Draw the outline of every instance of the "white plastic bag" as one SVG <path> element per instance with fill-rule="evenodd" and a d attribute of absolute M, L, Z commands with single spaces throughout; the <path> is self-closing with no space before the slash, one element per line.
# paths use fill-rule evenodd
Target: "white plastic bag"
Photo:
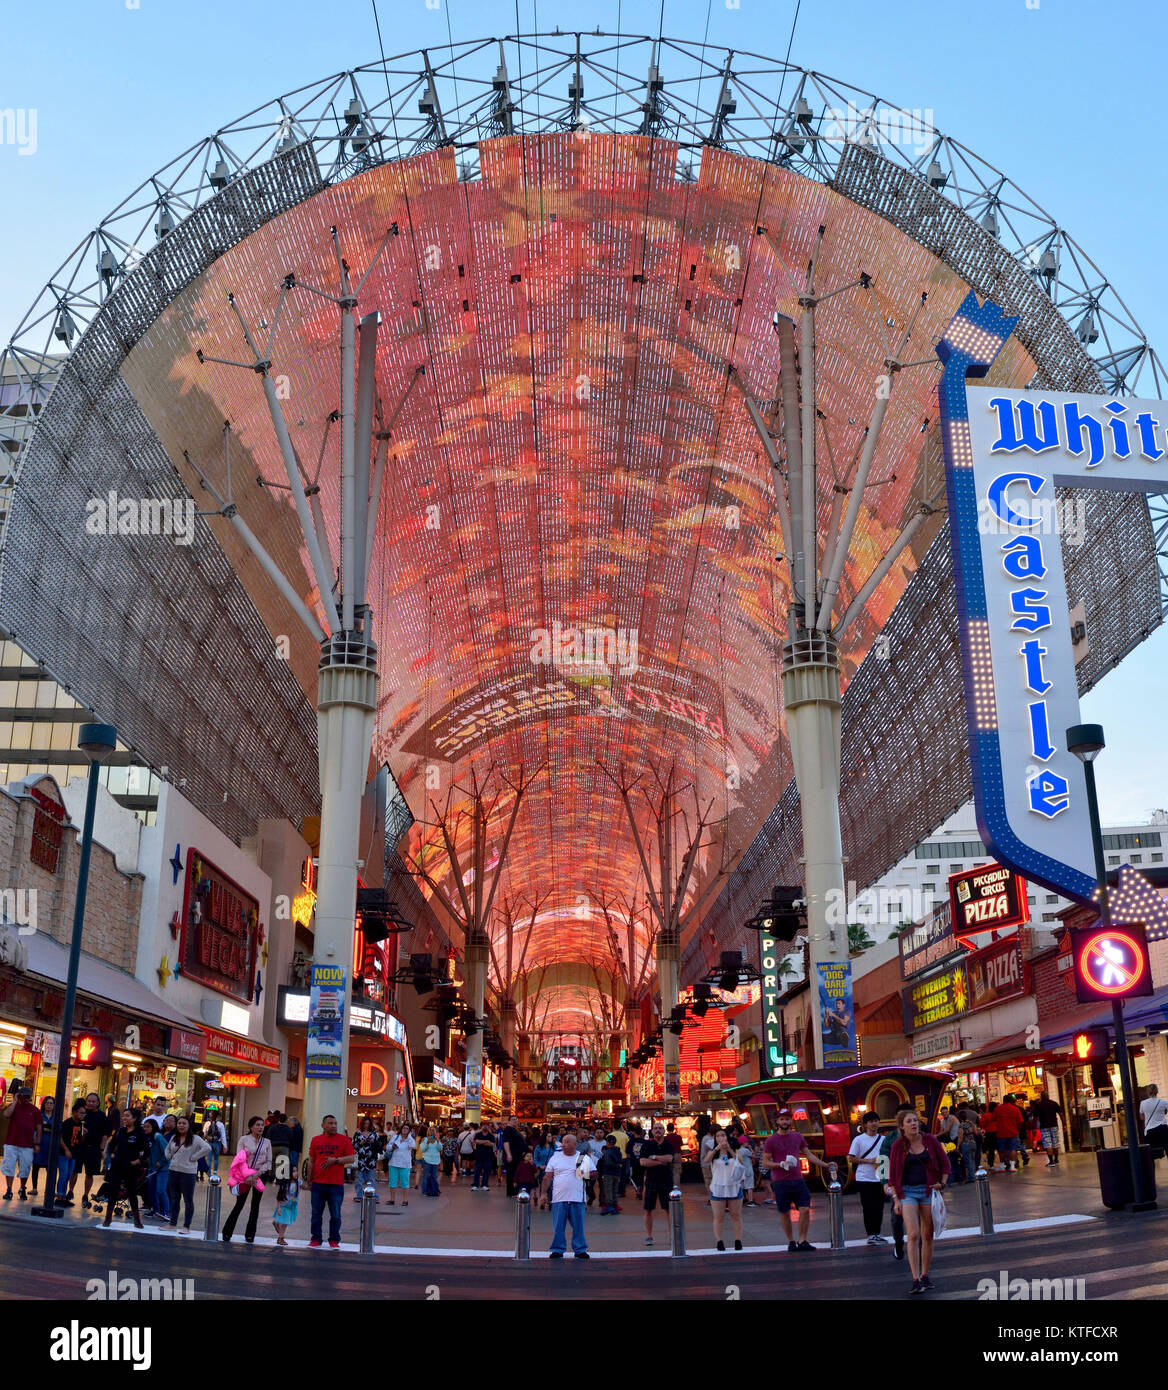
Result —
<path fill-rule="evenodd" d="M 931 1208 L 934 1232 L 934 1236 L 939 1236 L 943 1234 L 946 1228 L 947 1210 L 941 1190 L 933 1189 L 931 1195 Z"/>

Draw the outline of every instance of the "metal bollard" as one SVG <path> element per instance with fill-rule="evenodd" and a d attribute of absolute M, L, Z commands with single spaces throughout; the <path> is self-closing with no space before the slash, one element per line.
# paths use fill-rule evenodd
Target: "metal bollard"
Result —
<path fill-rule="evenodd" d="M 360 1233 L 359 1248 L 361 1254 L 371 1254 L 374 1252 L 376 1187 L 370 1182 L 365 1185 L 361 1195 Z"/>
<path fill-rule="evenodd" d="M 994 1226 L 990 1188 L 987 1171 L 983 1168 L 979 1168 L 975 1175 L 975 1182 L 978 1196 L 979 1228 L 981 1236 L 995 1234 Z"/>
<path fill-rule="evenodd" d="M 831 1249 L 836 1250 L 845 1249 L 843 1214 L 843 1193 L 841 1184 L 837 1181 L 832 1181 L 828 1187 L 830 1242 Z"/>
<path fill-rule="evenodd" d="M 683 1257 L 687 1255 L 685 1239 L 684 1212 L 681 1190 L 674 1188 L 669 1192 L 669 1205 L 671 1245 L 671 1256 L 676 1257 Z"/>
<path fill-rule="evenodd" d="M 208 1195 L 205 1218 L 204 1239 L 210 1241 L 217 1241 L 219 1237 L 222 1187 L 218 1174 L 211 1174 L 209 1178 Z"/>
<path fill-rule="evenodd" d="M 515 1258 L 519 1260 L 530 1260 L 531 1197 L 525 1188 L 519 1192 L 516 1198 Z"/>

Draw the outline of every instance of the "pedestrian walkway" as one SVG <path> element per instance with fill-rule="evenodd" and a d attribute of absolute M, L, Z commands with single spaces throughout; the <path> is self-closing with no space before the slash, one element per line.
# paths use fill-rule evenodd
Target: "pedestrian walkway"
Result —
<path fill-rule="evenodd" d="M 400 1189 L 391 1208 L 384 1180 L 377 1183 L 375 1247 L 379 1252 L 455 1256 L 512 1256 L 515 1238 L 515 1200 L 507 1198 L 501 1183 L 484 1193 L 471 1191 L 469 1180 L 443 1181 L 439 1198 L 424 1198 L 417 1189 L 410 1189 L 403 1208 Z M 1047 1169 L 1041 1157 L 1017 1174 L 993 1173 L 990 1180 L 996 1229 L 1003 1231 L 1034 1224 L 1053 1225 L 1105 1216 L 1100 1199 L 1094 1155 L 1065 1155 L 1059 1167 Z M 595 1257 L 670 1256 L 669 1214 L 655 1213 L 653 1247 L 646 1246 L 641 1201 L 630 1188 L 619 1215 L 600 1217 L 599 1206 L 589 1208 L 586 1220 L 589 1249 Z M 687 1247 L 691 1255 L 714 1250 L 711 1218 L 702 1187 L 688 1183 L 682 1188 Z M 786 1252 L 786 1243 L 774 1205 L 744 1210 L 744 1246 L 755 1253 Z M 973 1184 L 947 1189 L 948 1228 L 943 1241 L 978 1232 L 978 1203 Z M 147 1231 L 162 1239 L 202 1239 L 209 1184 L 201 1182 L 196 1189 L 195 1217 L 190 1236 L 178 1236 L 165 1222 L 146 1218 Z M 828 1196 L 819 1188 L 812 1192 L 811 1244 L 829 1247 Z M 343 1210 L 341 1248 L 357 1249 L 361 1208 L 348 1185 Z M 545 1256 L 551 1239 L 551 1213 L 538 1210 L 533 1202 L 531 1214 L 531 1250 L 533 1258 Z M 849 1192 L 844 1199 L 844 1232 L 848 1246 L 866 1245 L 858 1198 Z M 308 1243 L 311 1199 L 306 1188 L 301 1192 L 297 1222 L 286 1234 L 292 1245 Z M 263 1198 L 256 1245 L 275 1245 L 272 1189 Z M 65 1222 L 97 1227 L 103 1218 L 76 1207 L 66 1210 Z M 4 1203 L 0 1216 L 27 1218 L 33 1201 Z M 220 1227 L 235 1201 L 224 1184 L 222 1191 Z M 133 1230 L 128 1218 L 114 1222 L 115 1227 Z M 243 1244 L 242 1221 L 235 1242 Z M 725 1238 L 733 1244 L 729 1220 Z M 884 1233 L 890 1232 L 886 1207 Z M 770 1195 L 765 1187 L 757 1195 Z"/>

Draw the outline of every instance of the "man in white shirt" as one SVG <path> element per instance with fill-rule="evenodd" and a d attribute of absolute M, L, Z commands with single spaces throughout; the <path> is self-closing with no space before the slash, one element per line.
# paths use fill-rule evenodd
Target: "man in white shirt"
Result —
<path fill-rule="evenodd" d="M 1158 1086 L 1150 1083 L 1146 1089 L 1146 1098 L 1140 1103 L 1139 1112 L 1143 1126 L 1145 1141 L 1155 1149 L 1161 1149 L 1168 1153 L 1168 1105 L 1158 1094 Z"/>
<path fill-rule="evenodd" d="M 584 1181 L 595 1171 L 595 1164 L 588 1154 L 578 1153 L 575 1134 L 564 1134 L 561 1150 L 552 1154 L 548 1161 L 540 1191 L 542 1202 L 546 1207 L 549 1191 L 553 1218 L 553 1236 L 550 1252 L 550 1259 L 563 1259 L 566 1247 L 566 1223 L 571 1224 L 573 1253 L 576 1259 L 589 1259 L 584 1231 L 585 1209 Z"/>

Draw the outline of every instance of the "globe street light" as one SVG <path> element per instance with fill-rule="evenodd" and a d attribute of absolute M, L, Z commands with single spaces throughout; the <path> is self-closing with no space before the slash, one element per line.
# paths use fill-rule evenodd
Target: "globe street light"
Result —
<path fill-rule="evenodd" d="M 63 1207 L 56 1202 L 55 1196 L 68 1073 L 72 1049 L 72 1031 L 97 792 L 100 765 L 109 759 L 116 748 L 116 730 L 110 725 L 94 723 L 81 725 L 77 744 L 90 761 L 75 905 L 61 1034 L 54 1108 L 46 1174 L 45 1205 L 32 1208 L 32 1215 L 54 1218 L 64 1216 Z"/>
<path fill-rule="evenodd" d="M 1067 749 L 1083 762 L 1098 890 L 1100 925 L 1107 929 L 1111 925 L 1107 878 L 1093 763 L 1105 745 L 1102 725 L 1084 724 L 1066 729 Z M 1132 1171 L 1134 1200 L 1130 1210 L 1137 1211 L 1155 1208 L 1157 1203 L 1147 1198 L 1137 1130 L 1133 1086 L 1121 998 L 1113 997 L 1111 1003 L 1116 1055 L 1121 1077 L 1128 1146 Z"/>

